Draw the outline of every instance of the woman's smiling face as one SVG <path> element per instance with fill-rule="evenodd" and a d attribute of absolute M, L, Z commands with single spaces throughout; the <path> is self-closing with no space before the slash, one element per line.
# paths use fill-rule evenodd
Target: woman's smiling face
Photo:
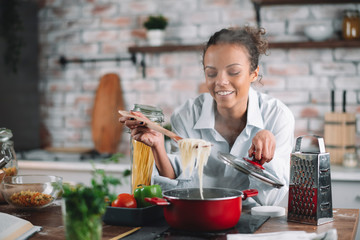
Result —
<path fill-rule="evenodd" d="M 204 69 L 207 88 L 217 103 L 217 108 L 227 108 L 229 109 L 244 106 L 243 104 L 247 104 L 248 94 L 250 84 L 257 79 L 258 73 L 258 67 L 254 72 L 250 73 L 250 65 L 247 48 L 234 44 L 216 44 L 218 45 L 213 45 L 208 48 L 204 56 Z"/>

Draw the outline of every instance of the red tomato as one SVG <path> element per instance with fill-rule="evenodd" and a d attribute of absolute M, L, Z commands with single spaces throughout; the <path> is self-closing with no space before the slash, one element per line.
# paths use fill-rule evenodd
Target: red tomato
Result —
<path fill-rule="evenodd" d="M 117 199 L 114 200 L 111 205 L 112 207 L 116 207 L 133 208 L 137 208 L 137 203 L 133 195 L 131 194 L 125 193 L 123 193 L 118 195 Z"/>

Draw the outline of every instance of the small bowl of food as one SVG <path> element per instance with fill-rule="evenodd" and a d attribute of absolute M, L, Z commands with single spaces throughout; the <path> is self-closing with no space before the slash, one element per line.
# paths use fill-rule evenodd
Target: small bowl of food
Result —
<path fill-rule="evenodd" d="M 327 40 L 332 36 L 334 31 L 332 26 L 331 25 L 321 24 L 316 24 L 312 25 L 309 25 L 304 28 L 304 32 L 305 34 L 310 40 L 315 41 L 323 41 Z"/>
<path fill-rule="evenodd" d="M 62 178 L 57 176 L 41 175 L 19 175 L 15 176 L 5 176 L 0 186 L 0 190 L 6 202 L 10 203 L 9 204 L 18 208 L 41 208 L 45 207 L 49 205 L 58 198 L 62 191 Z"/>

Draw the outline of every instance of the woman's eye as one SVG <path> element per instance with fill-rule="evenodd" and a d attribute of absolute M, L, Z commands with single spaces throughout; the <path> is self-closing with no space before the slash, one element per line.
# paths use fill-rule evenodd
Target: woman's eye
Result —
<path fill-rule="evenodd" d="M 240 74 L 240 71 L 235 71 L 233 72 L 229 72 L 227 73 L 231 76 L 235 76 Z"/>
<path fill-rule="evenodd" d="M 206 76 L 207 74 L 207 78 L 208 77 L 212 78 L 217 76 L 217 73 L 215 72 L 207 72 Z"/>

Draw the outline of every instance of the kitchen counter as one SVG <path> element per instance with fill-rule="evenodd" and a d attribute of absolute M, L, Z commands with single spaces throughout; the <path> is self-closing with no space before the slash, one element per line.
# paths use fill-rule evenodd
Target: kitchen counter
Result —
<path fill-rule="evenodd" d="M 337 230 L 339 240 L 347 240 L 354 239 L 356 234 L 356 229 L 358 224 L 359 214 L 359 209 L 334 209 L 334 221 L 323 225 L 317 226 L 288 222 L 287 221 L 285 216 L 281 217 L 271 218 L 260 227 L 255 233 L 265 233 L 281 231 L 302 231 L 320 233 L 326 232 L 330 229 L 336 228 Z M 29 240 L 54 239 L 52 240 L 64 239 L 64 229 L 62 221 L 60 201 L 56 201 L 54 204 L 48 207 L 37 211 L 25 210 L 18 210 L 7 204 L 0 204 L 0 211 L 20 217 L 30 221 L 35 225 L 43 227 L 42 231 L 32 236 Z M 131 227 L 104 225 L 103 226 L 103 239 L 110 239 L 130 230 L 134 228 Z M 220 239 L 226 239 L 225 235 Z"/>

